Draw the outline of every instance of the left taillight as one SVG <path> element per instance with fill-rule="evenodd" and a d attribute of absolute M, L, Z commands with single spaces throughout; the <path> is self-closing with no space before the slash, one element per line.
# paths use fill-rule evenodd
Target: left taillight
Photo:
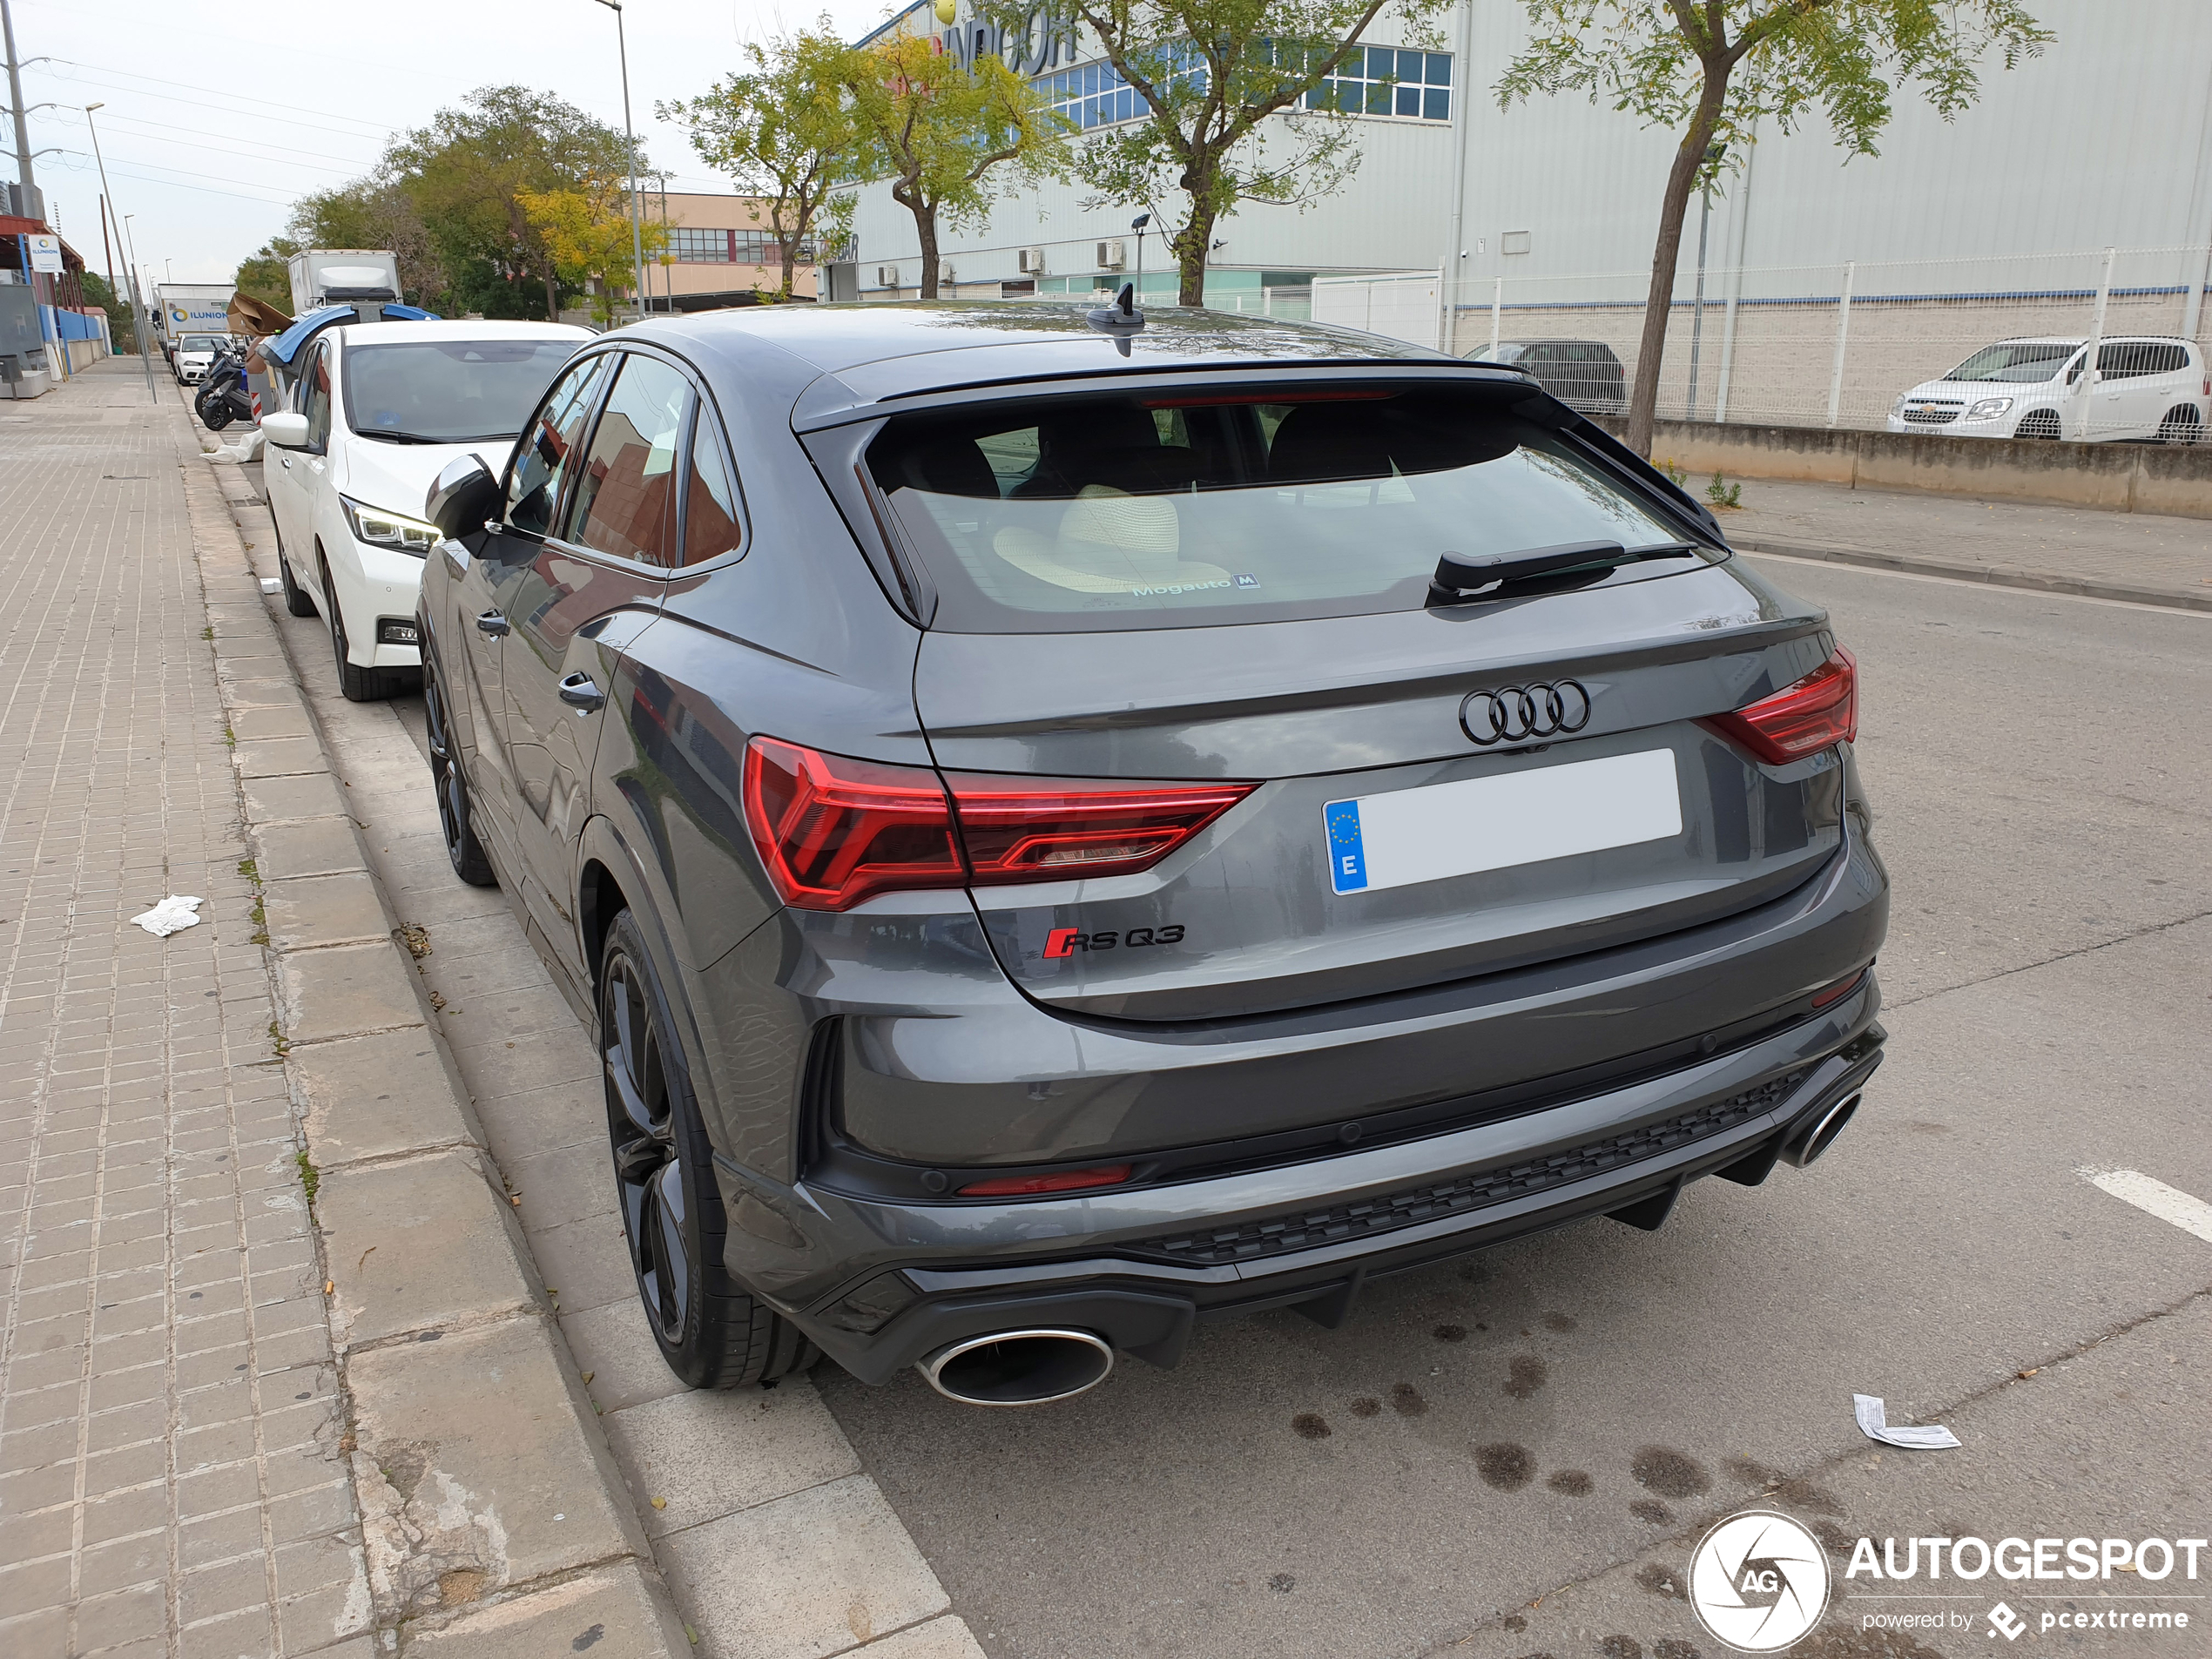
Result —
<path fill-rule="evenodd" d="M 1770 765 L 1783 765 L 1857 737 L 1858 703 L 1856 659 L 1849 651 L 1839 646 L 1824 664 L 1785 688 L 1742 709 L 1706 718 L 1702 724 Z"/>
<path fill-rule="evenodd" d="M 957 773 L 944 780 L 932 769 L 891 765 L 825 753 L 772 738 L 756 737 L 747 744 L 742 786 L 749 832 L 780 897 L 797 908 L 842 911 L 887 891 L 1055 880 L 1135 873 L 1150 867 L 1251 792 L 1251 783 L 1142 786 Z"/>

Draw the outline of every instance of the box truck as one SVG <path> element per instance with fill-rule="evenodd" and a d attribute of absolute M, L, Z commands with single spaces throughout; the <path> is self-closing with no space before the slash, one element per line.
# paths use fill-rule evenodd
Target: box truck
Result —
<path fill-rule="evenodd" d="M 341 249 L 301 251 L 291 256 L 288 266 L 293 312 L 295 318 L 324 305 L 396 301 L 401 298 L 395 254 L 388 251 Z"/>
<path fill-rule="evenodd" d="M 227 309 L 235 285 L 159 283 L 152 287 L 159 341 L 174 371 L 178 342 L 185 334 L 228 334 Z"/>

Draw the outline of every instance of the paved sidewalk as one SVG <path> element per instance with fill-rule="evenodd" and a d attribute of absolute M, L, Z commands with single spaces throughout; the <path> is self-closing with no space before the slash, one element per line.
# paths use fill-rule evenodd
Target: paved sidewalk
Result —
<path fill-rule="evenodd" d="M 152 407 L 135 362 L 103 364 L 32 404 L 0 405 L 0 1651 L 10 1656 L 230 1656 L 327 1650 L 361 1624 L 365 1604 L 327 1325 L 283 1072 L 271 1039 L 278 1007 L 264 959 L 206 601 L 196 562 L 179 469 L 203 467 L 171 406 Z M 163 941 L 126 920 L 172 893 L 201 897 L 200 924 Z"/>
<path fill-rule="evenodd" d="M 1724 533 L 1740 549 L 1901 570 L 2006 585 L 2212 611 L 2212 523 L 2202 520 L 1772 480 L 1741 480 L 1743 511 L 1718 513 Z M 1686 486 L 1702 496 L 1709 480 L 1692 475 Z"/>

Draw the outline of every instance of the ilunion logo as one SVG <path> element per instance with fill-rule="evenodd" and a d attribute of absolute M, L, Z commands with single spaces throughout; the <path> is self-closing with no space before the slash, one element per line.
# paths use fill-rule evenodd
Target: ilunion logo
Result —
<path fill-rule="evenodd" d="M 1819 1541 L 1795 1520 L 1778 1514 L 1752 1510 L 1727 1518 L 1708 1533 L 1692 1556 L 1688 1595 L 1699 1620 L 1716 1640 L 1740 1651 L 1768 1654 L 1788 1647 L 1810 1632 L 1825 1611 L 1830 1592 L 1830 1569 Z"/>

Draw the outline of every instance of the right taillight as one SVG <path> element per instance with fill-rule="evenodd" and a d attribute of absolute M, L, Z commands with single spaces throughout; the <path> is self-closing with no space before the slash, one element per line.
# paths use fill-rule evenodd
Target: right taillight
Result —
<path fill-rule="evenodd" d="M 1746 749 L 1767 765 L 1782 765 L 1856 738 L 1858 710 L 1856 659 L 1849 651 L 1839 646 L 1824 664 L 1781 691 L 1742 709 L 1706 718 L 1700 724 Z"/>
<path fill-rule="evenodd" d="M 956 773 L 948 785 L 934 771 L 853 759 L 758 736 L 747 745 L 743 775 L 744 811 L 754 844 L 780 897 L 797 908 L 842 911 L 882 892 L 1064 880 L 1136 873 L 1150 867 L 1252 791 L 1251 783 L 1132 785 Z"/>

